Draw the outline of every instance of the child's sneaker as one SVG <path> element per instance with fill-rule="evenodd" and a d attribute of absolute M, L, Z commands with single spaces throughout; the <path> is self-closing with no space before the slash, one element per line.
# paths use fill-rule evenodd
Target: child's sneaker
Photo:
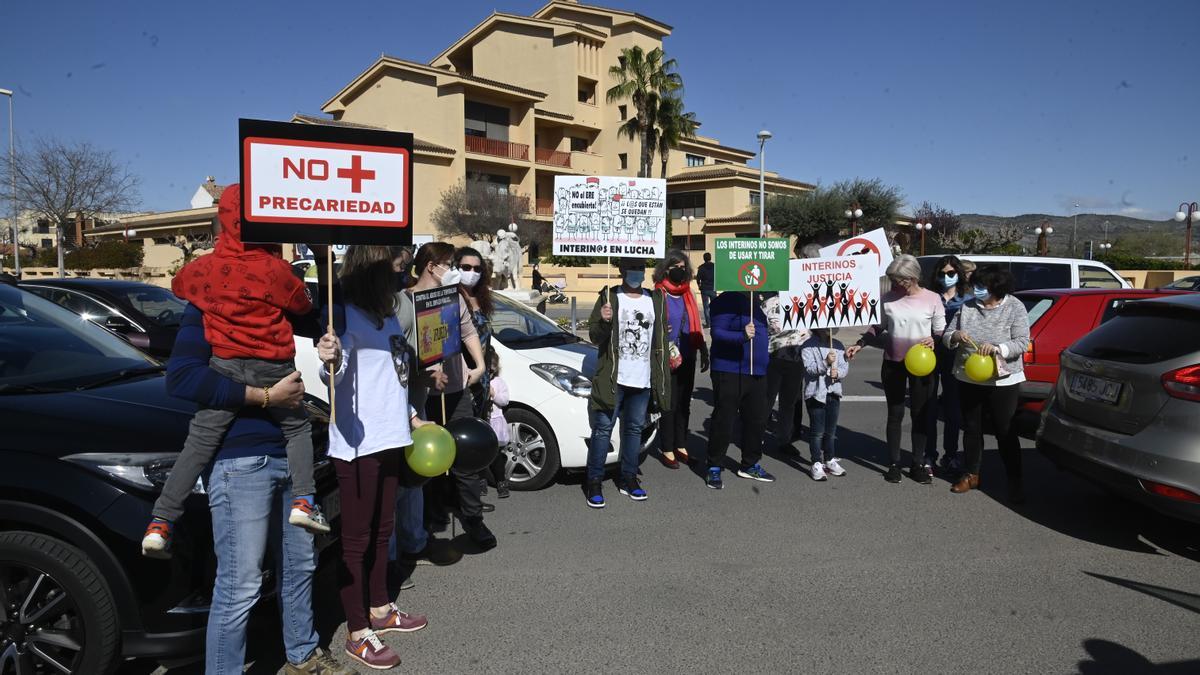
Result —
<path fill-rule="evenodd" d="M 821 462 L 813 462 L 811 469 L 811 478 L 815 481 L 823 481 L 827 480 L 826 472 L 824 466 Z"/>
<path fill-rule="evenodd" d="M 293 500 L 289 519 L 289 523 L 303 528 L 312 532 L 322 534 L 330 532 L 331 528 L 318 506 L 315 505 L 310 497 L 298 497 Z"/>
<path fill-rule="evenodd" d="M 839 462 L 837 458 L 833 458 L 826 462 L 825 465 L 826 471 L 830 474 L 836 477 L 844 476 L 846 472 Z"/>
<path fill-rule="evenodd" d="M 401 659 L 393 650 L 382 642 L 374 632 L 369 632 L 360 640 L 354 640 L 347 638 L 345 645 L 345 651 L 348 656 L 369 668 L 380 670 L 390 669 L 400 664 Z"/>
<path fill-rule="evenodd" d="M 142 554 L 148 557 L 160 559 L 171 559 L 171 548 L 172 526 L 170 522 L 159 518 L 154 518 L 147 527 L 142 542 Z"/>

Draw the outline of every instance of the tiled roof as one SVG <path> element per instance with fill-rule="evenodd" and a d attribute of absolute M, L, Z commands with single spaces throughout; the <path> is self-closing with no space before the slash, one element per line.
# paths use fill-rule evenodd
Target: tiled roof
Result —
<path fill-rule="evenodd" d="M 223 185 L 219 185 L 212 181 L 207 181 L 200 186 L 214 199 L 214 202 L 219 199 L 224 190 L 227 186 Z"/>
<path fill-rule="evenodd" d="M 568 114 L 560 113 L 552 111 L 540 109 L 535 109 L 535 115 L 543 116 L 558 119 L 569 121 L 573 121 L 575 116 Z"/>
<path fill-rule="evenodd" d="M 378 126 L 349 122 L 310 115 L 295 113 L 292 120 L 308 124 L 315 124 L 341 127 L 388 131 L 388 129 Z M 414 149 L 443 154 L 455 154 L 454 149 L 423 140 L 414 136 Z"/>
<path fill-rule="evenodd" d="M 705 223 L 714 225 L 721 224 L 730 224 L 743 222 L 752 222 L 757 217 L 752 214 L 741 214 L 743 215 L 716 217 L 709 217 L 705 219 Z"/>
<path fill-rule="evenodd" d="M 669 177 L 668 181 L 676 182 L 741 177 L 757 179 L 757 175 L 750 170 L 742 171 L 727 166 L 708 170 L 682 173 Z M 810 184 L 776 176 L 777 177 L 767 177 L 767 182 L 811 189 L 816 187 Z"/>
<path fill-rule="evenodd" d="M 525 88 L 510 84 L 453 71 L 439 69 L 417 62 L 384 54 L 383 58 L 403 64 L 442 74 L 448 74 L 465 80 L 509 90 L 523 95 L 544 98 L 548 95 L 544 92 Z"/>

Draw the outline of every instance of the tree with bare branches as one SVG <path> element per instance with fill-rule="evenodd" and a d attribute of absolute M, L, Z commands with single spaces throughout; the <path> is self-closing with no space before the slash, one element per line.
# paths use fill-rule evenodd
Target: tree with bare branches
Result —
<path fill-rule="evenodd" d="M 60 275 L 63 271 L 63 245 L 73 245 L 74 241 L 64 240 L 63 231 L 78 218 L 88 219 L 103 214 L 132 210 L 138 203 L 139 178 L 115 158 L 113 151 L 99 148 L 86 141 L 68 142 L 52 138 L 41 138 L 17 152 L 15 176 L 11 177 L 11 184 L 15 184 L 15 200 L 18 208 L 49 220 L 57 229 Z"/>

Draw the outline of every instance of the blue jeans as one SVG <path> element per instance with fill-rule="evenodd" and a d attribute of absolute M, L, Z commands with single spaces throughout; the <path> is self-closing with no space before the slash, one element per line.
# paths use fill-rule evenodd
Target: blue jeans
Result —
<path fill-rule="evenodd" d="M 622 436 L 620 442 L 620 469 L 623 476 L 637 475 L 642 431 L 646 421 L 651 390 L 618 385 L 614 408 L 610 410 L 592 410 L 589 417 L 592 429 L 587 462 L 587 480 L 602 480 L 604 475 L 604 461 L 608 451 L 614 424 L 619 417 L 622 425 Z"/>
<path fill-rule="evenodd" d="M 805 401 L 810 419 L 810 430 L 809 439 L 811 459 L 813 463 L 826 462 L 836 457 L 835 445 L 840 407 L 840 397 L 833 394 L 828 394 L 824 403 L 810 398 Z"/>
<path fill-rule="evenodd" d="M 313 624 L 312 588 L 316 557 L 312 533 L 287 522 L 292 500 L 286 457 L 253 456 L 216 461 L 205 481 L 212 521 L 214 548 L 218 564 L 206 636 L 206 674 L 241 674 L 245 661 L 247 623 L 252 608 L 260 597 L 264 556 L 269 545 L 277 566 L 278 598 L 286 657 L 291 664 L 300 664 L 312 655 L 318 645 L 318 637 Z"/>
<path fill-rule="evenodd" d="M 424 550 L 428 540 L 428 534 L 424 524 L 424 490 L 420 487 L 412 487 L 398 486 L 396 497 L 396 516 L 394 533 L 389 542 L 389 560 L 394 561 L 398 559 L 401 553 L 415 554 Z"/>

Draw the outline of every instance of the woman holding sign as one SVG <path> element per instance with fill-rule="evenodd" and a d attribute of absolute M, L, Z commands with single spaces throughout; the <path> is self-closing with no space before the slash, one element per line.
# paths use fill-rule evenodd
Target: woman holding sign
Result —
<path fill-rule="evenodd" d="M 846 358 L 851 359 L 869 342 L 884 349 L 881 377 L 887 403 L 886 436 L 890 454 L 890 466 L 884 477 L 889 483 L 901 482 L 901 433 L 906 397 L 910 400 L 912 428 L 911 432 L 912 458 L 910 477 L 919 483 L 928 484 L 932 482 L 930 467 L 925 464 L 926 424 L 934 377 L 933 373 L 920 376 L 909 373 L 905 363 L 905 356 L 912 347 L 919 345 L 932 348 L 945 329 L 945 312 L 940 296 L 920 286 L 921 267 L 914 256 L 904 254 L 896 257 L 887 267 L 886 274 L 892 285 L 891 290 L 882 297 L 882 323 L 870 327 L 857 342 L 846 350 Z"/>
<path fill-rule="evenodd" d="M 946 348 L 957 350 L 954 372 L 959 381 L 964 430 L 965 472 L 951 490 L 959 494 L 978 488 L 983 446 L 982 419 L 985 409 L 990 416 L 1008 478 L 1009 500 L 1021 504 L 1024 500 L 1021 473 L 1021 450 L 1016 426 L 1013 422 L 1018 404 L 1018 384 L 1025 381 L 1022 356 L 1028 347 L 1030 335 L 1028 315 L 1023 303 L 1012 294 L 1013 280 L 1011 272 L 998 266 L 984 266 L 973 276 L 974 296 L 958 311 L 952 331 L 943 336 Z"/>
<path fill-rule="evenodd" d="M 623 284 L 602 290 L 589 319 L 589 337 L 599 350 L 597 370 L 592 382 L 592 392 L 589 406 L 592 430 L 587 463 L 586 499 L 589 507 L 602 509 L 606 504 L 601 487 L 613 426 L 619 416 L 621 423 L 619 492 L 637 502 L 649 498 L 637 479 L 642 432 L 652 395 L 662 411 L 671 411 L 671 391 L 668 385 L 670 369 L 667 339 L 667 314 L 665 294 L 662 290 L 648 291 L 642 288 L 645 277 L 644 258 L 621 258 L 619 265 Z"/>

